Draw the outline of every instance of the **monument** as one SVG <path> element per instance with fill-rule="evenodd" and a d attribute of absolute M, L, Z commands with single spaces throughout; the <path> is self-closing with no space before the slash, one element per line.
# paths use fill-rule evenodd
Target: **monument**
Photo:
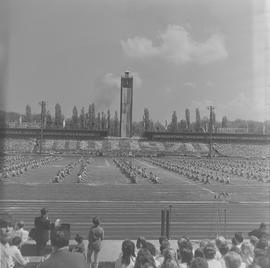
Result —
<path fill-rule="evenodd" d="M 132 115 L 133 95 L 133 78 L 134 77 L 130 76 L 129 71 L 126 71 L 124 76 L 121 77 L 121 84 L 120 105 L 120 137 L 131 137 L 132 135 Z"/>

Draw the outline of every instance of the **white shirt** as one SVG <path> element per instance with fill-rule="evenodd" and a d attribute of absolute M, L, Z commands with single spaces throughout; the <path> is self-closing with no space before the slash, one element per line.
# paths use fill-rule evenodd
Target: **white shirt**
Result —
<path fill-rule="evenodd" d="M 21 238 L 22 242 L 23 243 L 28 240 L 29 231 L 28 233 L 28 231 L 23 229 L 24 228 L 22 228 L 18 229 L 15 233 L 15 236 L 17 236 Z"/>
<path fill-rule="evenodd" d="M 15 267 L 16 263 L 17 263 L 24 266 L 25 265 L 30 261 L 22 256 L 20 251 L 17 246 L 11 245 L 13 246 L 10 246 L 8 250 L 9 250 L 9 253 L 12 259 L 11 261 L 10 268 Z"/>
<path fill-rule="evenodd" d="M 208 268 L 222 268 L 222 266 L 220 262 L 221 261 L 214 260 L 216 259 L 210 259 L 212 260 L 207 260 L 208 264 Z"/>

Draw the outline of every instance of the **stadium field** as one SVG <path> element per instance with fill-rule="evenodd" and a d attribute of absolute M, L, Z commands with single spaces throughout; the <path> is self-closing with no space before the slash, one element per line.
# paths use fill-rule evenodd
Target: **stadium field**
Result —
<path fill-rule="evenodd" d="M 59 184 L 52 183 L 52 179 L 58 171 L 72 161 L 76 161 L 79 157 L 64 157 L 48 165 L 30 170 L 19 176 L 10 178 L 8 182 L 0 184 L 2 189 L 0 204 L 0 210 L 9 211 L 17 220 L 24 220 L 28 229 L 32 228 L 34 217 L 38 215 L 40 208 L 46 206 L 49 210 L 49 217 L 53 221 L 59 217 L 64 222 L 71 224 L 72 235 L 78 232 L 85 236 L 91 223 L 91 217 L 96 216 L 101 217 L 106 234 L 106 239 L 116 239 L 135 238 L 139 236 L 144 236 L 150 239 L 156 239 L 160 234 L 160 219 L 161 209 L 172 207 L 172 219 L 171 234 L 174 239 L 187 233 L 193 239 L 209 238 L 214 237 L 218 232 L 228 236 L 237 231 L 247 232 L 262 222 L 266 222 L 269 226 L 270 218 L 270 204 L 269 199 L 270 187 L 268 183 L 263 183 L 238 177 L 233 177 L 229 186 L 217 182 L 207 185 L 195 182 L 177 174 L 153 165 L 143 159 L 130 159 L 134 165 L 145 167 L 147 171 L 158 175 L 161 184 L 152 184 L 146 179 L 138 178 L 137 184 L 130 184 L 130 182 L 113 163 L 113 159 L 109 157 L 96 157 L 87 167 L 87 176 L 86 183 L 76 183 L 78 166 Z M 221 192 L 228 193 L 227 199 L 219 200 L 214 198 Z"/>

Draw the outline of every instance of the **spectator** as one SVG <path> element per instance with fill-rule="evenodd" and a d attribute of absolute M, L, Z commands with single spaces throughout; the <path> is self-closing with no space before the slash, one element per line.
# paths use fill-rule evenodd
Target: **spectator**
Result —
<path fill-rule="evenodd" d="M 124 240 L 122 244 L 122 252 L 119 257 L 116 261 L 115 264 L 115 268 L 133 268 L 135 264 L 135 245 L 132 241 L 128 240 Z"/>
<path fill-rule="evenodd" d="M 51 223 L 50 228 L 50 240 L 52 241 L 54 238 L 58 230 L 59 231 L 61 228 L 61 220 L 59 219 L 55 219 L 57 220 L 53 223 Z"/>
<path fill-rule="evenodd" d="M 242 264 L 241 256 L 238 253 L 231 251 L 229 252 L 224 256 L 224 260 L 226 265 L 226 268 L 240 268 Z M 245 267 L 244 265 L 243 267 Z"/>
<path fill-rule="evenodd" d="M 254 253 L 254 249 L 253 245 L 249 242 L 243 242 L 241 248 L 241 254 L 243 262 L 247 265 L 251 265 L 253 262 Z"/>
<path fill-rule="evenodd" d="M 19 248 L 21 244 L 22 241 L 21 238 L 16 236 L 12 240 L 12 244 L 9 248 L 9 253 L 11 257 L 11 261 L 10 268 L 21 266 L 26 266 L 26 265 L 29 261 L 29 260 L 23 257 Z"/>
<path fill-rule="evenodd" d="M 192 262 L 190 266 L 190 268 L 208 268 L 208 264 L 207 262 L 204 258 L 198 257 L 196 258 L 192 261 Z"/>
<path fill-rule="evenodd" d="M 181 260 L 182 258 L 181 253 L 182 252 L 183 252 L 184 248 L 186 252 L 188 250 L 192 252 L 193 248 L 192 250 L 192 244 L 189 239 L 190 238 L 184 237 L 180 237 L 182 238 L 178 239 L 177 244 L 178 242 L 178 259 Z"/>
<path fill-rule="evenodd" d="M 84 258 L 85 256 L 85 246 L 83 242 L 83 237 L 78 234 L 76 234 L 75 239 L 75 241 L 78 243 L 73 247 L 72 252 L 78 252 L 82 254 L 83 254 Z"/>
<path fill-rule="evenodd" d="M 99 259 L 99 253 L 101 249 L 102 243 L 103 238 L 104 240 L 104 231 L 102 227 L 100 227 L 100 222 L 99 218 L 95 217 L 92 219 L 93 225 L 90 229 L 88 237 L 88 247 L 87 260 L 90 264 L 92 263 L 91 259 L 93 254 L 94 254 L 94 259 L 93 268 L 97 268 L 98 267 Z"/>
<path fill-rule="evenodd" d="M 148 249 L 144 248 L 141 248 L 138 252 L 135 263 L 134 268 L 141 268 L 143 267 L 148 268 L 146 267 L 156 268 L 156 264 L 153 256 Z"/>
<path fill-rule="evenodd" d="M 35 218 L 35 223 L 34 221 L 35 229 L 35 236 L 34 238 L 36 242 L 37 255 L 40 256 L 41 256 L 44 254 L 44 250 L 49 239 L 49 235 L 50 223 L 49 219 L 47 215 L 47 210 L 44 208 L 41 209 L 41 214 L 40 216 Z"/>
<path fill-rule="evenodd" d="M 216 252 L 215 245 L 211 243 L 209 243 L 205 246 L 204 250 L 204 254 L 208 264 L 209 268 L 222 268 L 221 263 L 217 260 L 215 258 Z"/>
<path fill-rule="evenodd" d="M 186 268 L 190 267 L 191 262 L 193 258 L 193 253 L 192 248 L 188 247 L 183 247 L 180 251 L 181 260 L 180 264 L 180 268 Z"/>
<path fill-rule="evenodd" d="M 160 251 L 159 255 L 157 255 L 155 259 L 156 263 L 162 264 L 164 261 L 164 252 L 169 249 L 170 249 L 170 244 L 168 240 L 166 239 L 165 241 L 165 239 L 161 241 L 160 246 Z M 156 265 L 159 266 L 161 265 Z"/>
<path fill-rule="evenodd" d="M 17 223 L 17 229 L 15 233 L 15 236 L 17 236 L 21 238 L 22 242 L 23 243 L 27 241 L 28 239 L 29 233 L 28 231 L 24 229 L 24 223 L 25 222 L 21 221 Z"/>
<path fill-rule="evenodd" d="M 69 239 L 68 234 L 61 230 L 60 231 L 56 231 L 55 237 L 52 241 L 52 245 L 56 250 L 52 253 L 48 259 L 41 263 L 38 267 L 41 268 L 84 268 L 86 267 L 86 263 L 84 258 L 81 253 L 74 252 L 70 252 L 68 248 L 69 243 Z"/>
<path fill-rule="evenodd" d="M 232 239 L 232 246 L 235 247 L 239 248 L 240 249 L 244 239 L 243 238 L 242 234 L 241 232 L 237 232 Z"/>
<path fill-rule="evenodd" d="M 194 254 L 194 258 L 204 258 L 204 252 L 203 248 L 199 247 L 195 250 Z"/>
<path fill-rule="evenodd" d="M 11 257 L 9 253 L 8 249 L 6 245 L 7 245 L 7 223 L 4 221 L 0 220 L 0 267 L 3 268 L 9 268 L 11 260 Z"/>
<path fill-rule="evenodd" d="M 248 233 L 249 236 L 254 236 L 258 238 L 259 239 L 263 237 L 263 236 L 265 237 L 269 236 L 268 235 L 266 231 L 266 225 L 265 223 L 261 223 L 259 227 L 260 228 L 255 229 Z"/>
<path fill-rule="evenodd" d="M 136 242 L 136 247 L 138 250 L 144 247 L 145 247 L 146 243 L 146 239 L 143 237 L 139 237 Z"/>

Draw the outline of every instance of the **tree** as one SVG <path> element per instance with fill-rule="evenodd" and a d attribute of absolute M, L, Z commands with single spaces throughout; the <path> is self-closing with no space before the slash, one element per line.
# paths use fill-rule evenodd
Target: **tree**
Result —
<path fill-rule="evenodd" d="M 179 124 L 178 122 L 178 129 L 182 130 L 186 129 L 187 124 L 185 120 L 181 119 L 183 120 L 180 120 Z"/>
<path fill-rule="evenodd" d="M 84 107 L 82 107 L 80 115 L 80 127 L 81 129 L 85 129 L 86 125 L 86 118 L 85 114 Z"/>
<path fill-rule="evenodd" d="M 198 132 L 199 132 L 201 127 L 201 123 L 200 112 L 198 108 L 196 110 L 196 116 L 195 131 Z"/>
<path fill-rule="evenodd" d="M 51 115 L 49 111 L 47 111 L 46 118 L 46 126 L 47 128 L 51 128 L 53 125 L 53 121 Z"/>
<path fill-rule="evenodd" d="M 149 112 L 148 108 L 144 108 L 143 123 L 144 127 L 144 131 L 149 131 L 150 127 L 150 119 Z"/>
<path fill-rule="evenodd" d="M 185 110 L 186 124 L 187 129 L 191 128 L 190 127 L 190 111 L 188 108 Z"/>
<path fill-rule="evenodd" d="M 110 119 L 111 121 L 110 116 L 110 111 L 108 108 L 107 113 L 107 128 L 109 133 L 111 133 L 111 128 Z"/>
<path fill-rule="evenodd" d="M 175 132 L 177 132 L 177 118 L 176 111 L 174 111 L 172 115 L 172 118 L 170 126 L 170 131 Z"/>
<path fill-rule="evenodd" d="M 78 127 L 79 120 L 77 108 L 75 105 L 73 109 L 72 120 L 71 125 L 73 129 L 77 129 Z"/>
<path fill-rule="evenodd" d="M 106 119 L 105 114 L 106 113 L 102 112 L 101 117 L 101 128 L 103 131 L 106 127 Z"/>
<path fill-rule="evenodd" d="M 115 136 L 119 136 L 119 123 L 118 114 L 116 110 L 114 116 L 113 131 L 113 135 Z"/>
<path fill-rule="evenodd" d="M 33 121 L 32 120 L 32 116 L 31 109 L 30 105 L 26 105 L 25 111 L 26 113 L 25 118 L 26 116 L 26 121 L 29 122 Z"/>
<path fill-rule="evenodd" d="M 101 128 L 101 116 L 100 112 L 98 112 L 96 122 L 96 127 L 99 131 Z"/>
<path fill-rule="evenodd" d="M 92 118 L 91 116 L 91 121 L 92 129 L 96 129 L 96 122 L 95 107 L 95 103 L 92 103 L 91 114 Z"/>
<path fill-rule="evenodd" d="M 62 113 L 61 111 L 61 107 L 59 103 L 58 102 L 55 106 L 55 125 L 57 128 L 62 127 L 63 119 Z"/>
<path fill-rule="evenodd" d="M 228 120 L 226 116 L 223 116 L 222 121 L 221 125 L 222 123 L 222 128 L 227 128 L 228 126 Z"/>

